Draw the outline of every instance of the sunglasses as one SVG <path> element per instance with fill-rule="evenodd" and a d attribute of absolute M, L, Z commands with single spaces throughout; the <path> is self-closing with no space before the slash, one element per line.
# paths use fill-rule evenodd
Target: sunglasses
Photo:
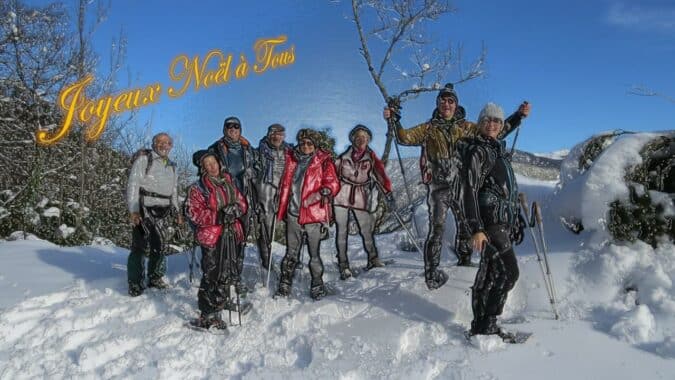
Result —
<path fill-rule="evenodd" d="M 312 142 L 308 140 L 303 140 L 298 143 L 298 146 L 313 146 L 316 145 Z"/>
<path fill-rule="evenodd" d="M 242 127 L 238 124 L 227 124 L 226 127 L 226 129 L 239 129 Z"/>
<path fill-rule="evenodd" d="M 501 124 L 504 122 L 500 119 L 495 117 L 487 117 L 483 119 L 485 123 L 489 123 L 491 122 Z"/>

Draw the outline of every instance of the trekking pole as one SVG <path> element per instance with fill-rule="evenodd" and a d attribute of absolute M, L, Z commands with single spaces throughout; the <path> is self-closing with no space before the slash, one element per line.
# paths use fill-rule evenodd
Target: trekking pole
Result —
<path fill-rule="evenodd" d="M 418 252 L 422 253 L 423 251 L 418 245 L 414 238 L 413 238 L 412 234 L 410 230 L 404 223 L 398 212 L 394 210 L 390 210 L 391 212 L 396 218 L 401 226 L 403 227 L 409 238 L 417 250 Z"/>
<path fill-rule="evenodd" d="M 229 323 L 231 326 L 232 324 L 232 311 L 228 304 L 228 315 Z M 231 283 L 228 287 L 228 303 L 231 298 L 232 293 L 232 289 L 233 285 Z M 236 286 L 235 288 L 235 293 L 236 291 Z"/>
<path fill-rule="evenodd" d="M 239 292 L 235 286 L 235 288 L 237 309 L 238 315 L 238 325 L 241 326 L 241 310 L 240 297 Z"/>
<path fill-rule="evenodd" d="M 403 165 L 399 146 L 397 140 L 396 131 L 391 118 L 387 120 L 388 126 L 388 133 L 394 133 L 394 144 L 401 173 L 404 182 L 404 186 L 408 202 L 412 208 L 413 203 L 405 170 Z M 397 114 L 401 108 L 400 103 L 400 99 L 396 98 L 389 98 L 388 107 L 393 108 Z M 418 239 L 420 235 L 414 216 L 414 209 L 413 212 L 413 216 L 411 222 L 415 230 Z"/>
<path fill-rule="evenodd" d="M 196 247 L 193 245 L 190 250 L 190 256 L 188 257 L 189 265 L 189 281 L 191 285 L 193 282 L 193 278 L 194 274 L 193 270 L 194 266 L 195 254 Z"/>
<path fill-rule="evenodd" d="M 276 214 L 275 216 L 272 225 L 272 230 L 270 242 L 269 247 L 268 256 L 269 254 L 268 261 L 268 270 L 266 283 L 266 287 L 270 288 L 269 287 L 270 278 L 270 274 L 272 267 L 272 243 L 274 239 L 275 230 L 276 228 Z"/>
<path fill-rule="evenodd" d="M 512 157 L 514 153 L 517 140 L 519 135 L 520 129 L 520 124 L 516 129 L 516 134 L 515 134 L 511 149 L 509 156 Z M 526 105 L 529 103 L 526 101 L 525 101 L 522 103 Z"/>
<path fill-rule="evenodd" d="M 542 261 L 539 243 L 535 235 L 534 228 L 535 216 L 530 214 L 529 209 L 527 206 L 527 201 L 525 193 L 519 193 L 518 199 L 519 198 L 521 209 L 523 212 L 527 221 L 528 229 L 534 245 L 538 264 L 539 265 L 543 280 L 552 309 L 557 320 L 558 316 L 556 309 L 552 290 L 547 277 L 544 265 Z M 534 215 L 534 209 L 532 213 Z"/>
<path fill-rule="evenodd" d="M 401 226 L 405 231 L 408 237 L 417 250 L 417 251 L 421 253 L 423 252 L 418 245 L 416 240 L 413 236 L 411 230 L 406 226 L 399 213 L 395 210 L 390 209 L 389 211 L 393 214 Z M 384 194 L 385 192 L 383 185 L 373 177 L 371 177 L 382 193 Z M 414 220 L 414 215 L 413 218 Z"/>
<path fill-rule="evenodd" d="M 542 245 L 543 251 L 544 262 L 546 270 L 546 274 L 548 278 L 551 291 L 551 303 L 556 319 L 560 319 L 558 313 L 556 309 L 556 299 L 557 297 L 552 274 L 550 268 L 548 260 L 548 250 L 545 238 L 543 222 L 539 205 L 535 202 L 533 204 L 533 208 L 540 233 L 540 237 Z"/>

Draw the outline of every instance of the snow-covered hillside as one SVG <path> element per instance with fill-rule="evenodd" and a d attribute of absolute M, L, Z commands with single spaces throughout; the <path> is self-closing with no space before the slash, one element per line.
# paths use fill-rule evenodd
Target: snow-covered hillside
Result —
<path fill-rule="evenodd" d="M 149 291 L 137 298 L 126 296 L 126 250 L 103 246 L 62 248 L 38 239 L 0 242 L 0 379 L 33 378 L 159 378 L 163 379 L 230 378 L 329 378 L 352 379 L 392 378 L 411 379 L 671 379 L 675 371 L 675 343 L 673 337 L 675 250 L 671 244 L 655 251 L 646 245 L 592 247 L 586 234 L 574 235 L 565 230 L 551 213 L 550 203 L 555 183 L 519 177 L 520 188 L 543 205 L 552 268 L 559 296 L 560 320 L 554 320 L 542 282 L 542 276 L 529 237 L 517 250 L 521 276 L 508 301 L 503 318 L 505 328 L 535 333 L 524 345 L 507 345 L 493 337 L 467 340 L 462 336 L 471 319 L 470 290 L 476 269 L 453 267 L 454 259 L 444 250 L 442 266 L 451 276 L 447 284 L 434 292 L 427 291 L 422 277 L 423 263 L 419 253 L 399 251 L 401 231 L 376 237 L 382 256 L 396 262 L 344 282 L 338 279 L 332 240 L 322 244 L 326 280 L 336 294 L 314 303 L 308 295 L 309 273 L 296 278 L 291 299 L 272 300 L 269 290 L 260 286 L 255 249 L 249 246 L 245 276 L 253 290 L 248 299 L 255 307 L 240 326 L 230 326 L 228 335 L 214 335 L 185 328 L 186 320 L 196 317 L 197 283 L 188 283 L 186 254 L 170 256 L 168 278 L 173 287 L 166 291 Z M 351 238 L 350 247 L 353 266 L 366 265 L 359 239 Z M 283 246 L 273 247 L 277 263 L 283 254 Z M 636 286 L 625 292 L 627 282 Z"/>

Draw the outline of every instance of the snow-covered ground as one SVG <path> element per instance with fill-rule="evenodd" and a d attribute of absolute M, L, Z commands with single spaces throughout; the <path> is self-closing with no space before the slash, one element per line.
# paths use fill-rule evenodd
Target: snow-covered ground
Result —
<path fill-rule="evenodd" d="M 494 337 L 466 340 L 463 335 L 471 320 L 470 289 L 476 269 L 454 267 L 454 259 L 444 250 L 441 267 L 451 275 L 447 284 L 431 293 L 423 282 L 423 263 L 420 254 L 397 249 L 403 232 L 377 236 L 381 256 L 396 262 L 343 282 L 338 277 L 332 240 L 323 242 L 324 279 L 337 293 L 315 303 L 308 297 L 309 273 L 296 278 L 291 298 L 272 300 L 269 289 L 261 287 L 254 248 L 248 248 L 245 276 L 252 291 L 246 299 L 255 306 L 239 326 L 230 326 L 228 335 L 217 335 L 186 329 L 186 321 L 197 316 L 197 283 L 188 283 L 186 254 L 169 257 L 168 281 L 174 286 L 166 291 L 149 290 L 137 299 L 126 295 L 126 250 L 104 246 L 64 248 L 37 239 L 0 242 L 0 378 L 130 378 L 193 379 L 197 378 L 358 379 L 389 378 L 414 379 L 675 379 L 674 301 L 675 249 L 669 244 L 656 251 L 644 244 L 596 247 L 589 235 L 573 235 L 561 226 L 551 207 L 555 183 L 519 177 L 520 189 L 542 204 L 553 275 L 559 298 L 560 320 L 554 320 L 542 280 L 542 275 L 529 236 L 517 250 L 521 274 L 504 310 L 503 323 L 507 329 L 534 332 L 532 338 L 523 345 L 507 345 Z M 350 255 L 353 267 L 366 265 L 359 238 L 350 238 Z M 274 253 L 277 263 L 285 251 L 275 244 Z"/>

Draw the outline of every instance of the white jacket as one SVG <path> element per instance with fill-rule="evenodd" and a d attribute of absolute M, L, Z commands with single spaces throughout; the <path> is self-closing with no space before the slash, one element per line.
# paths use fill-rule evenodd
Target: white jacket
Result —
<path fill-rule="evenodd" d="M 148 160 L 147 155 L 140 155 L 133 164 L 129 176 L 127 187 L 127 200 L 129 212 L 139 212 L 140 208 L 140 189 L 142 188 L 149 192 L 170 196 L 170 199 L 152 197 L 148 196 L 144 196 L 144 204 L 146 207 L 153 206 L 164 206 L 173 205 L 178 211 L 177 182 L 177 175 L 175 166 L 168 160 L 161 158 L 156 152 L 152 151 L 152 164 L 146 176 L 146 171 Z"/>

